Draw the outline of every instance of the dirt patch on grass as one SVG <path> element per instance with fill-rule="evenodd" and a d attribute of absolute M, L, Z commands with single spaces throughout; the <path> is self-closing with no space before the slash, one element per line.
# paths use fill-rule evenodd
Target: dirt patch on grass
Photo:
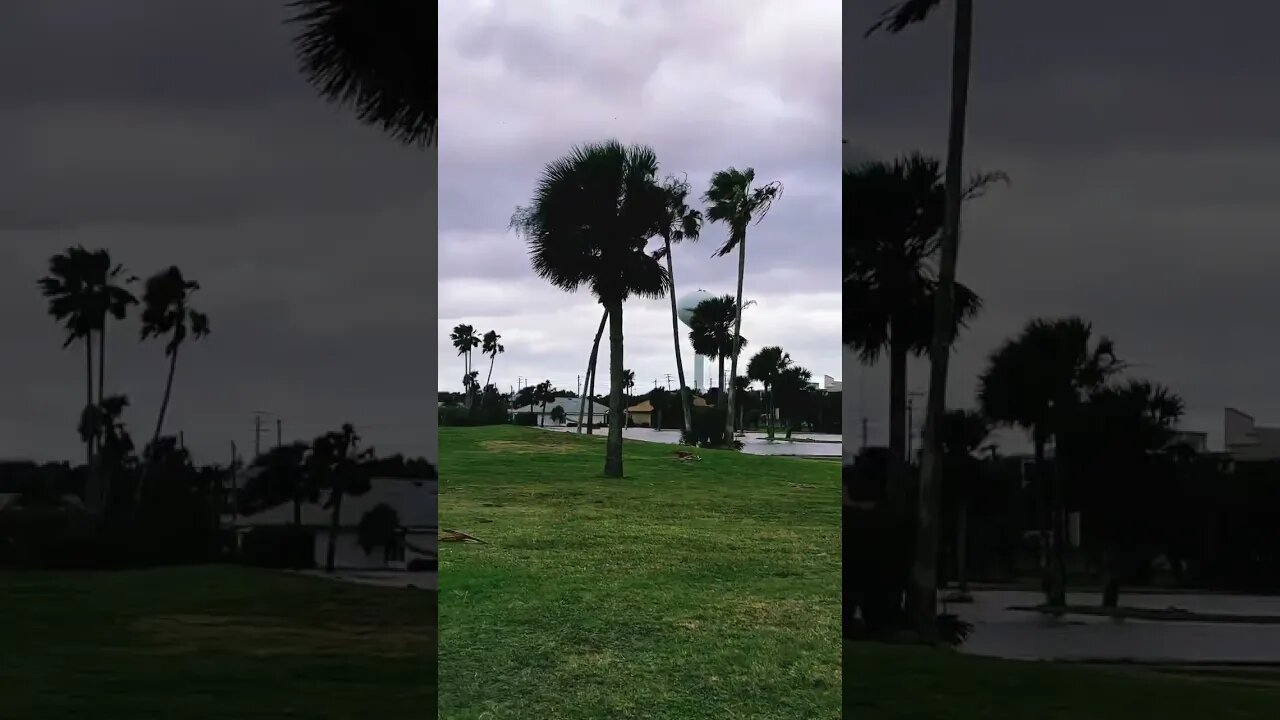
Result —
<path fill-rule="evenodd" d="M 203 653 L 230 653 L 257 657 L 287 655 L 352 655 L 395 658 L 420 656 L 432 648 L 429 628 L 410 626 L 380 626 L 347 624 L 293 625 L 274 618 L 204 615 L 166 615 L 143 619 L 134 624 L 134 629 L 146 637 L 158 655 L 181 655 Z"/>
<path fill-rule="evenodd" d="M 487 450 L 509 454 L 570 454 L 580 452 L 581 448 L 573 443 L 561 442 L 541 442 L 506 440 L 487 440 L 481 442 L 481 446 Z"/>

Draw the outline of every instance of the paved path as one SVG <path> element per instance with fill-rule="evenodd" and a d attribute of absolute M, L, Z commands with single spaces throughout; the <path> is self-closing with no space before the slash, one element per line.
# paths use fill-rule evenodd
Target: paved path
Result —
<path fill-rule="evenodd" d="M 364 584 L 392 587 L 409 587 L 428 590 L 438 590 L 438 572 L 379 571 L 338 570 L 331 574 L 326 573 L 322 570 L 299 570 L 299 574 L 327 579 Z"/>
<path fill-rule="evenodd" d="M 960 650 L 967 653 L 1030 660 L 1093 660 L 1204 663 L 1280 663 L 1280 626 L 1270 625 L 1143 621 L 1079 615 L 1053 618 L 1041 614 L 1006 610 L 1011 605 L 1035 605 L 1043 600 L 1039 593 L 1022 591 L 982 591 L 973 593 L 975 603 L 948 605 L 950 611 L 975 624 L 974 632 Z M 1121 601 L 1126 606 L 1159 609 L 1174 607 L 1196 612 L 1259 615 L 1280 614 L 1280 597 L 1231 595 L 1133 594 L 1125 596 L 1122 590 Z M 1069 604 L 1098 605 L 1099 596 L 1092 593 L 1070 593 Z"/>

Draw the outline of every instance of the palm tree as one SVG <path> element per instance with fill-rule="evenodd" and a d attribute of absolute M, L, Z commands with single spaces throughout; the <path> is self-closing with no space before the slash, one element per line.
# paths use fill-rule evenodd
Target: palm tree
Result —
<path fill-rule="evenodd" d="M 947 412 L 942 429 L 942 438 L 945 456 L 950 462 L 950 467 L 955 469 L 955 477 L 948 476 L 948 483 L 954 488 L 957 501 L 955 558 L 958 592 L 950 601 L 963 601 L 967 598 L 968 588 L 966 571 L 968 500 L 973 490 L 972 485 L 980 467 L 974 455 L 983 445 L 991 431 L 990 421 L 979 411 L 959 409 Z"/>
<path fill-rule="evenodd" d="M 871 365 L 887 354 L 890 368 L 889 503 L 902 513 L 908 493 L 907 424 L 907 357 L 927 353 L 932 345 L 938 281 L 933 265 L 939 250 L 945 195 L 940 179 L 939 162 L 918 152 L 887 162 L 868 162 L 843 172 L 845 277 L 843 282 L 844 342 L 856 350 L 862 363 Z M 965 285 L 958 285 L 951 324 L 963 327 L 981 308 L 981 299 Z M 1004 176 L 997 173 L 977 176 L 969 185 L 967 197 L 978 197 L 989 184 Z"/>
<path fill-rule="evenodd" d="M 684 376 L 673 264 L 673 245 L 685 240 L 694 241 L 698 239 L 702 221 L 701 213 L 687 205 L 687 197 L 691 189 L 687 179 L 669 178 L 663 188 L 668 196 L 660 231 L 664 245 L 659 252 L 666 260 L 669 283 L 669 294 L 677 375 L 679 384 L 683 419 L 682 431 L 689 432 L 692 428 L 692 398 Z"/>
<path fill-rule="evenodd" d="M 498 341 L 502 338 L 496 331 L 490 330 L 484 334 L 482 341 L 482 354 L 490 356 L 491 362 L 489 370 L 486 378 L 485 387 L 489 386 L 494 365 L 497 355 L 505 352 L 505 347 Z"/>
<path fill-rule="evenodd" d="M 608 311 L 604 310 L 597 331 L 594 338 L 583 385 L 584 392 L 579 404 L 578 425 L 577 432 L 582 433 L 584 412 L 594 400 L 595 377 L 597 364 L 599 346 L 608 317 Z M 587 433 L 591 435 L 593 427 L 594 413 L 589 413 L 587 417 Z"/>
<path fill-rule="evenodd" d="M 329 488 L 330 494 L 327 505 L 331 511 L 330 525 L 325 564 L 326 572 L 332 573 L 335 568 L 336 542 L 340 528 L 341 512 L 344 496 L 359 490 L 362 482 L 368 479 L 362 475 L 360 461 L 372 456 L 372 449 L 359 451 L 360 437 L 351 424 L 345 422 L 339 431 L 326 433 L 313 441 L 307 463 L 313 482 Z"/>
<path fill-rule="evenodd" d="M 767 436 L 770 440 L 774 440 L 774 420 L 776 401 L 773 392 L 780 373 L 791 366 L 791 357 L 779 346 L 767 346 L 756 353 L 749 361 L 747 365 L 747 378 L 761 383 L 769 400 L 766 410 L 768 415 L 767 424 Z"/>
<path fill-rule="evenodd" d="M 186 279 L 178 267 L 171 267 L 154 275 L 146 281 L 143 300 L 141 340 L 169 336 L 164 351 L 170 362 L 163 396 L 152 438 L 152 446 L 157 447 L 171 395 L 179 349 L 188 337 L 199 339 L 209 335 L 210 329 L 208 317 L 203 313 L 192 308 L 190 304 L 191 297 L 200 287 L 198 283 Z M 140 503 L 146 476 L 144 472 L 135 489 L 135 501 Z"/>
<path fill-rule="evenodd" d="M 790 365 L 780 369 L 774 381 L 774 391 L 782 401 L 784 411 L 786 415 L 784 426 L 787 440 L 791 438 L 795 414 L 799 407 L 803 398 L 810 392 L 810 386 L 812 379 L 812 371 L 797 365 Z"/>
<path fill-rule="evenodd" d="M 987 367 L 979 378 L 978 400 L 983 413 L 995 423 L 1025 428 L 1032 433 L 1038 479 L 1037 495 L 1041 503 L 1042 545 L 1049 550 L 1045 565 L 1044 587 L 1049 605 L 1065 605 L 1065 570 L 1063 539 L 1065 535 L 1064 466 L 1059 440 L 1063 430 L 1080 409 L 1088 393 L 1099 388 L 1124 367 L 1115 355 L 1113 343 L 1105 336 L 1093 341 L 1092 325 L 1077 316 L 1058 319 L 1033 319 L 1017 336 L 1006 341 L 990 355 Z M 1050 437 L 1055 440 L 1054 479 L 1046 484 L 1045 448 Z M 1051 489 L 1046 499 L 1045 484 Z"/>
<path fill-rule="evenodd" d="M 734 353 L 734 337 L 738 338 L 737 346 L 739 353 L 747 344 L 747 339 L 732 331 L 738 316 L 738 305 L 730 294 L 704 299 L 692 310 L 689 324 L 690 328 L 689 335 L 695 353 L 709 357 L 716 357 L 718 361 L 718 386 L 721 397 L 725 397 L 727 392 L 724 360 Z"/>
<path fill-rule="evenodd" d="M 1101 603 L 1103 607 L 1117 607 L 1123 554 L 1131 546 L 1133 518 L 1149 510 L 1149 494 L 1144 491 L 1140 479 L 1150 474 L 1150 462 L 1172 439 L 1174 425 L 1185 410 L 1182 399 L 1166 387 L 1144 380 L 1132 379 L 1124 383 L 1104 385 L 1091 391 L 1071 428 L 1067 429 L 1069 454 L 1096 491 L 1095 505 L 1102 520 L 1104 588 Z"/>
<path fill-rule="evenodd" d="M 289 21 L 302 27 L 293 41 L 303 73 L 325 99 L 354 109 L 361 122 L 379 127 L 404 143 L 434 145 L 436 138 L 437 110 L 436 80 L 437 6 L 410 0 L 293 0 L 287 4 L 296 11 Z"/>
<path fill-rule="evenodd" d="M 466 379 L 471 377 L 472 370 L 471 361 L 473 349 L 481 345 L 481 339 L 477 334 L 474 327 L 468 324 L 458 324 L 452 331 L 450 336 L 453 347 L 458 351 L 457 355 L 464 359 L 464 382 L 468 408 L 472 408 L 474 395 Z"/>
<path fill-rule="evenodd" d="M 651 148 L 608 142 L 577 147 L 569 155 L 548 165 L 540 178 L 531 204 L 516 211 L 511 225 L 527 239 L 534 271 L 557 287 L 571 292 L 587 286 L 608 314 L 610 356 L 610 418 L 604 473 L 608 477 L 622 477 L 623 353 L 623 305 L 630 296 L 661 298 L 670 281 L 664 267 L 645 246 L 659 233 L 668 197 L 656 181 L 658 162 Z"/>
<path fill-rule="evenodd" d="M 942 481 L 941 449 L 939 429 L 946 411 L 946 383 L 950 348 L 953 343 L 954 325 L 950 322 L 959 299 L 955 280 L 958 251 L 963 179 L 962 168 L 970 66 L 973 0 L 956 0 L 951 76 L 951 94 L 945 187 L 946 191 L 944 226 L 934 313 L 933 341 L 930 350 L 930 378 L 925 427 L 925 444 L 918 504 L 919 526 L 915 566 L 912 574 L 915 593 L 917 629 L 931 642 L 936 636 L 936 590 L 931 597 L 924 594 L 936 585 L 936 565 L 938 491 Z M 895 34 L 927 18 L 942 0 L 905 0 L 885 10 L 879 21 L 867 31 L 867 36 L 880 29 Z"/>
<path fill-rule="evenodd" d="M 713 175 L 703 201 L 708 202 L 707 219 L 711 223 L 720 222 L 729 226 L 729 237 L 714 255 L 721 257 L 730 253 L 736 246 L 739 255 L 736 302 L 737 308 L 733 336 L 739 339 L 741 335 L 741 319 L 745 258 L 746 232 L 748 226 L 763 219 L 774 201 L 781 195 L 782 187 L 777 181 L 752 188 L 755 177 L 754 169 L 738 170 L 732 167 Z M 734 412 L 735 392 L 732 385 L 729 389 L 725 431 L 726 443 L 731 443 L 734 436 Z M 736 377 L 738 355 L 741 350 L 741 343 L 735 343 L 736 347 L 731 356 L 730 377 Z"/>
<path fill-rule="evenodd" d="M 546 410 L 546 406 L 549 401 L 553 401 L 555 397 L 551 382 L 548 380 L 537 384 L 534 390 L 534 401 L 540 403 L 541 408 L 541 412 L 539 420 L 539 425 L 545 428 Z"/>

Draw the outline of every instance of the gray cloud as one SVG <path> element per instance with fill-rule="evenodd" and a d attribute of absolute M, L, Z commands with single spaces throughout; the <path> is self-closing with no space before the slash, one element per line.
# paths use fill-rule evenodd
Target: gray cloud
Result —
<path fill-rule="evenodd" d="M 0 308 L 6 340 L 0 371 L 14 390 L 0 417 L 0 456 L 80 457 L 73 427 L 84 397 L 82 352 L 59 349 L 62 337 L 35 285 L 49 255 L 75 244 L 107 248 L 134 273 L 145 275 L 175 263 L 202 285 L 196 301 L 212 317 L 213 335 L 182 350 L 166 430 L 181 431 L 200 461 L 225 461 L 232 440 L 244 451 L 253 444 L 251 411 L 265 408 L 281 416 L 285 438 L 306 438 L 351 420 L 380 451 L 435 455 L 434 344 L 429 322 L 436 304 L 436 153 L 405 148 L 317 98 L 296 69 L 282 3 L 218 2 L 16 3 L 0 31 L 5 65 L 25 68 L 6 77 L 0 139 L 7 170 L 0 182 Z M 125 415 L 136 435 L 149 435 L 160 399 L 166 366 L 159 343 L 138 344 L 136 320 L 109 330 L 108 392 L 126 392 L 133 403 Z"/>
<path fill-rule="evenodd" d="M 986 354 L 1033 316 L 1080 313 L 1117 342 L 1120 354 L 1134 363 L 1134 372 L 1171 385 L 1189 403 L 1185 426 L 1209 432 L 1220 443 L 1223 405 L 1241 407 L 1265 420 L 1280 420 L 1280 403 L 1269 393 L 1271 370 L 1280 359 L 1280 345 L 1264 332 L 1280 262 L 1271 167 L 1280 156 L 1273 130 L 1280 121 L 1280 103 L 1265 90 L 1280 80 L 1280 60 L 1268 51 L 1267 9 L 1239 2 L 1203 3 L 1118 4 L 1093 1 L 1068 7 L 994 0 L 978 6 L 966 166 L 1008 171 L 1014 183 L 972 203 L 965 215 L 960 275 L 986 298 L 987 310 L 965 335 L 953 365 L 949 402 L 969 405 Z M 902 34 L 859 40 L 876 8 L 846 12 L 846 159 L 893 156 L 917 148 L 941 155 L 945 149 L 950 12 Z M 871 417 L 873 442 L 887 412 L 887 377 L 883 368 L 849 372 L 852 387 L 865 387 L 865 398 L 851 392 L 847 411 Z M 920 366 L 911 383 L 923 390 L 927 380 Z"/>

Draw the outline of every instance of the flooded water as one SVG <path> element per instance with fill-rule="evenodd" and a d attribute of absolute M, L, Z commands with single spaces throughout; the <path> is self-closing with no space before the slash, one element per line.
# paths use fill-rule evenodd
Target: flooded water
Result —
<path fill-rule="evenodd" d="M 975 624 L 974 632 L 960 650 L 967 653 L 1025 660 L 1100 660 L 1164 662 L 1280 662 L 1280 625 L 1266 625 L 1126 620 L 1088 616 L 1054 618 L 1031 612 L 1006 610 L 1010 606 L 1032 606 L 1043 602 L 1041 594 L 1027 591 L 974 591 L 974 603 L 949 605 L 948 610 Z M 1280 597 L 1268 596 L 1167 594 L 1125 594 L 1120 599 L 1124 606 L 1158 609 L 1174 607 L 1196 612 L 1259 615 L 1280 615 Z M 1097 606 L 1100 599 L 1097 593 L 1070 593 L 1068 604 Z"/>
<path fill-rule="evenodd" d="M 765 438 L 764 434 L 752 432 L 738 439 L 744 442 L 743 452 L 753 454 L 766 455 L 820 457 L 840 457 L 842 453 L 841 436 L 816 433 L 793 433 L 793 441 L 789 442 L 781 439 L 770 442 Z M 647 428 L 625 428 L 623 432 L 624 438 L 642 441 L 673 444 L 679 444 L 680 430 L 655 430 Z M 556 427 L 547 430 L 576 432 L 576 428 Z"/>

